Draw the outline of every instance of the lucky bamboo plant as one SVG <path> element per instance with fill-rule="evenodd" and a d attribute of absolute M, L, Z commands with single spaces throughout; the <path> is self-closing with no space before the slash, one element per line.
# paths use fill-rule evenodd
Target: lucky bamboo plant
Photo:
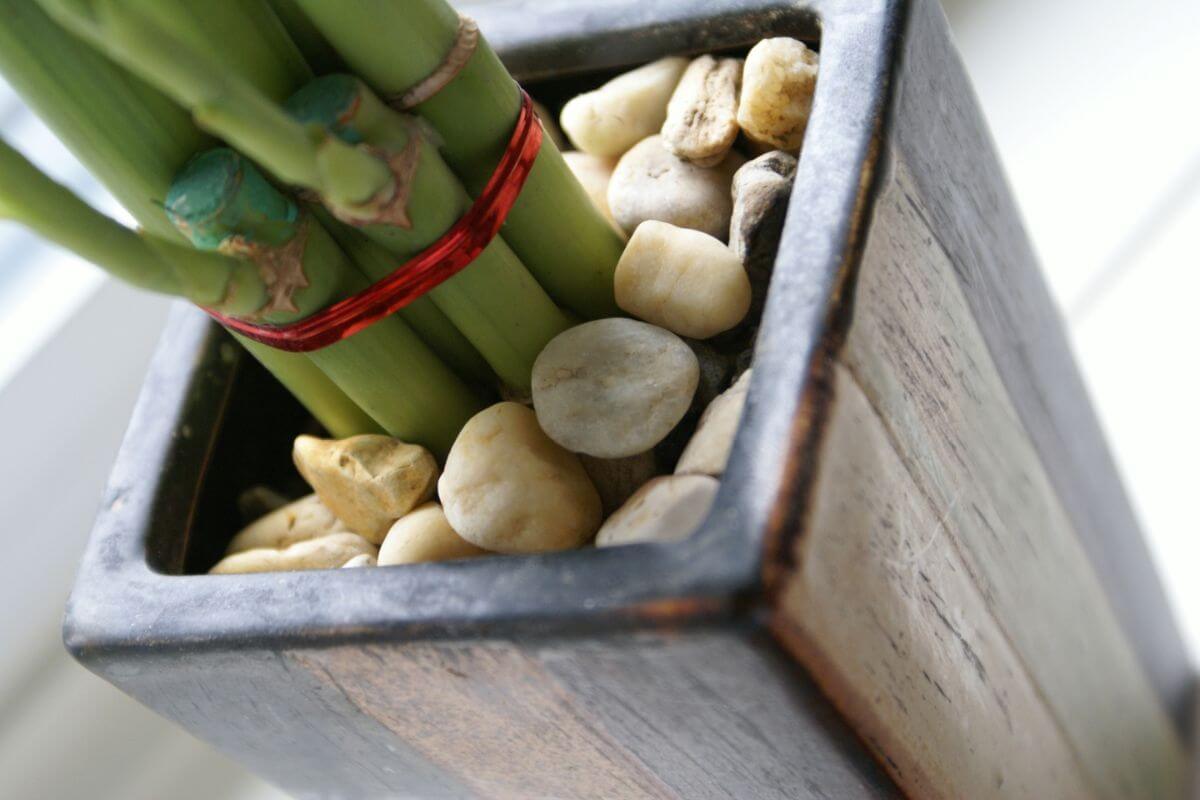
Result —
<path fill-rule="evenodd" d="M 142 231 L 132 232 L 88 208 L 6 146 L 0 150 L 0 212 L 139 286 L 178 295 L 229 317 L 275 326 L 302 319 L 390 274 L 445 233 L 464 214 L 493 171 L 512 133 L 520 104 L 520 90 L 493 54 L 443 1 L 322 3 L 299 0 L 219 0 L 201 5 L 179 0 L 0 0 L 0 71 L 47 124 L 133 215 Z M 578 319 L 614 313 L 612 275 L 623 241 L 595 209 L 547 137 L 506 225 L 470 266 L 404 309 L 334 344 L 300 355 L 239 339 L 336 436 L 382 430 L 444 454 L 461 426 L 497 388 L 528 392 L 532 362 L 545 343 Z M 455 56 L 464 40 L 473 47 L 464 67 L 435 94 L 412 107 L 402 94 Z"/>

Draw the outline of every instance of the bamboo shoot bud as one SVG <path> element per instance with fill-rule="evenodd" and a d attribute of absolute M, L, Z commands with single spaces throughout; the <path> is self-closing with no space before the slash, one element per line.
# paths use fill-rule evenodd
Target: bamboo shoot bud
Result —
<path fill-rule="evenodd" d="M 26 0 L 0 0 L 0 70 L 22 98 L 150 234 L 174 241 L 179 235 L 162 212 L 161 203 L 175 174 L 195 151 L 210 143 L 178 105 L 55 24 L 39 6 Z M 235 336 L 333 435 L 341 436 L 382 430 L 303 354 L 281 352 Z"/>
<path fill-rule="evenodd" d="M 622 239 L 607 223 L 570 172 L 553 142 L 546 137 L 523 191 L 509 215 L 504 232 L 505 240 L 555 301 L 587 319 L 617 314 L 612 292 L 612 274 L 622 249 Z M 296 0 L 354 71 L 379 91 L 388 95 L 403 93 L 436 70 L 458 37 L 459 17 L 444 0 L 408 0 L 402 3 L 382 3 L 369 0 Z M 443 139 L 442 154 L 472 195 L 478 195 L 490 177 L 512 133 L 521 103 L 519 88 L 484 38 L 480 38 L 471 57 L 456 77 L 413 110 L 436 129 Z"/>
<path fill-rule="evenodd" d="M 270 275 L 271 302 L 263 316 L 269 322 L 288 322 L 306 317 L 335 300 L 365 288 L 367 284 L 326 231 L 263 178 L 251 164 L 232 150 L 220 149 L 195 157 L 178 179 L 166 203 L 171 216 L 198 247 L 251 254 Z M 433 355 L 400 318 L 392 315 L 346 339 L 308 354 L 312 361 L 390 434 L 425 446 L 444 456 L 462 424 L 480 407 L 473 393 Z"/>
<path fill-rule="evenodd" d="M 298 123 L 321 128 L 345 141 L 389 156 L 398 174 L 405 173 L 407 194 L 420 203 L 405 204 L 404 225 L 367 224 L 362 231 L 397 257 L 411 257 L 434 242 L 464 214 L 471 203 L 468 195 L 441 158 L 422 125 L 384 105 L 359 79 L 345 75 L 328 75 L 314 81 L 290 98 L 286 106 Z M 430 292 L 429 296 L 484 357 L 507 385 L 519 391 L 528 391 L 532 364 L 544 344 L 571 324 L 500 237 L 495 238 L 470 266 Z"/>

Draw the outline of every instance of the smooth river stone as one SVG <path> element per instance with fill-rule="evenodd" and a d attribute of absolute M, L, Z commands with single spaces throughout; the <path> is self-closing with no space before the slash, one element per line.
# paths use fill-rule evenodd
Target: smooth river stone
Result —
<path fill-rule="evenodd" d="M 588 322 L 568 330 L 554 338 L 539 355 L 533 366 L 533 400 L 539 424 L 554 441 L 571 451 L 601 458 L 621 458 L 645 453 L 667 436 L 688 410 L 699 381 L 699 362 L 683 340 L 666 330 L 632 319 L 614 318 Z"/>

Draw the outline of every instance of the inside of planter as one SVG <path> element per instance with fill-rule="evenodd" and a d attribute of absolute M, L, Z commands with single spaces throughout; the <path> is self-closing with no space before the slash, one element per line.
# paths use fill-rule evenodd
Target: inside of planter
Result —
<path fill-rule="evenodd" d="M 294 437 L 305 432 L 319 435 L 323 432 L 298 403 L 253 359 L 243 353 L 234 366 L 225 408 L 190 519 L 185 526 L 156 526 L 150 537 L 183 536 L 183 541 L 149 541 L 148 553 L 151 569 L 164 574 L 204 574 L 221 558 L 231 537 L 247 523 L 239 511 L 238 496 L 249 487 L 266 486 L 292 499 L 311 492 L 291 462 L 291 445 Z M 718 19 L 704 37 L 692 37 L 668 53 L 685 55 L 707 53 L 742 57 L 756 41 L 774 35 L 787 35 L 802 39 L 814 49 L 820 49 L 815 37 L 815 20 L 809 11 L 795 8 L 768 13 L 761 20 L 746 13 Z M 530 94 L 556 118 L 563 104 L 575 95 L 593 89 L 633 66 L 628 64 L 564 77 L 523 82 Z M 752 345 L 761 306 L 758 302 L 745 323 L 755 329 L 742 337 L 741 347 Z M 676 458 L 686 442 L 686 437 L 672 443 L 669 436 L 666 447 Z M 718 348 L 735 346 L 722 335 L 711 341 Z M 738 46 L 712 47 L 711 41 L 742 41 Z M 740 39 L 721 29 L 722 23 L 739 33 Z M 690 425 L 703 409 L 694 409 Z M 687 420 L 676 429 L 687 429 Z"/>

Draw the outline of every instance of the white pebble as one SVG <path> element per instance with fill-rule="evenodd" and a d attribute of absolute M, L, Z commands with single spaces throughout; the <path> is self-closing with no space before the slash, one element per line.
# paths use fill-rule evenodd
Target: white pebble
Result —
<path fill-rule="evenodd" d="M 377 557 L 368 553 L 363 553 L 352 558 L 343 564 L 341 568 L 353 568 L 372 567 L 377 565 Z"/>
<path fill-rule="evenodd" d="M 578 96 L 567 102 L 560 115 L 561 127 L 577 149 L 597 156 L 606 157 L 619 156 L 640 140 L 660 130 L 666 117 L 667 104 L 688 62 L 684 57 L 667 57 L 616 77 L 596 90 Z"/>
<path fill-rule="evenodd" d="M 227 549 L 228 554 L 259 548 L 282 548 L 297 542 L 315 538 L 336 532 L 343 532 L 347 529 L 320 500 L 314 493 L 276 509 L 242 529 L 231 541 Z"/>
<path fill-rule="evenodd" d="M 225 557 L 210 570 L 210 574 L 236 574 L 265 572 L 338 568 L 354 557 L 365 554 L 374 556 L 378 549 L 371 543 L 354 533 L 342 532 L 297 542 L 281 549 L 271 548 L 258 548 L 241 551 Z"/>
<path fill-rule="evenodd" d="M 427 503 L 399 519 L 390 529 L 379 550 L 378 564 L 382 566 L 454 560 L 484 555 L 486 551 L 470 543 L 457 534 L 450 525 L 441 506 L 436 503 Z"/>
<path fill-rule="evenodd" d="M 616 269 L 614 283 L 616 301 L 625 312 L 684 336 L 703 340 L 734 327 L 745 317 L 750 307 L 751 288 L 748 276 L 737 256 L 718 240 L 705 234 L 656 221 L 648 221 L 640 224 L 629 241 Z"/>
<path fill-rule="evenodd" d="M 532 376 L 534 406 L 542 429 L 556 442 L 571 451 L 603 458 L 619 458 L 644 453 L 666 437 L 688 410 L 699 379 L 698 361 L 686 343 L 672 333 L 642 322 L 622 317 L 587 322 L 563 332 L 549 342 L 535 361 Z"/>
<path fill-rule="evenodd" d="M 533 411 L 514 402 L 502 402 L 483 410 L 467 422 L 450 450 L 438 488 L 446 517 L 455 532 L 480 548 L 500 553 L 533 553 L 569 549 L 582 545 L 593 536 L 601 520 L 601 500 L 576 456 L 555 443 L 542 430 Z"/>
<path fill-rule="evenodd" d="M 811 112 L 818 71 L 819 56 L 800 41 L 784 37 L 763 40 L 752 48 L 746 58 L 738 116 L 739 125 L 751 140 L 768 148 L 795 151 L 800 148 Z"/>
<path fill-rule="evenodd" d="M 615 159 L 603 158 L 576 151 L 569 151 L 562 153 L 568 167 L 579 181 L 593 203 L 603 216 L 616 226 L 609 207 L 607 197 L 608 188 L 616 163 Z"/>
<path fill-rule="evenodd" d="M 712 401 L 702 416 L 696 431 L 680 457 L 675 470 L 675 474 L 705 474 L 718 477 L 724 472 L 741 417 L 752 372 L 747 369 L 731 387 Z"/>
<path fill-rule="evenodd" d="M 641 141 L 620 159 L 609 184 L 608 201 L 613 217 L 622 230 L 629 234 L 646 220 L 657 220 L 704 232 L 723 241 L 727 239 L 732 210 L 731 186 L 733 175 L 746 159 L 733 150 L 717 165 L 706 168 L 682 160 L 666 149 L 661 136 L 655 135 Z"/>
<path fill-rule="evenodd" d="M 702 475 L 673 475 L 655 478 L 644 486 L 604 523 L 596 538 L 596 545 L 602 547 L 654 541 L 679 541 L 691 536 L 707 516 L 720 484 L 715 478 Z"/>

